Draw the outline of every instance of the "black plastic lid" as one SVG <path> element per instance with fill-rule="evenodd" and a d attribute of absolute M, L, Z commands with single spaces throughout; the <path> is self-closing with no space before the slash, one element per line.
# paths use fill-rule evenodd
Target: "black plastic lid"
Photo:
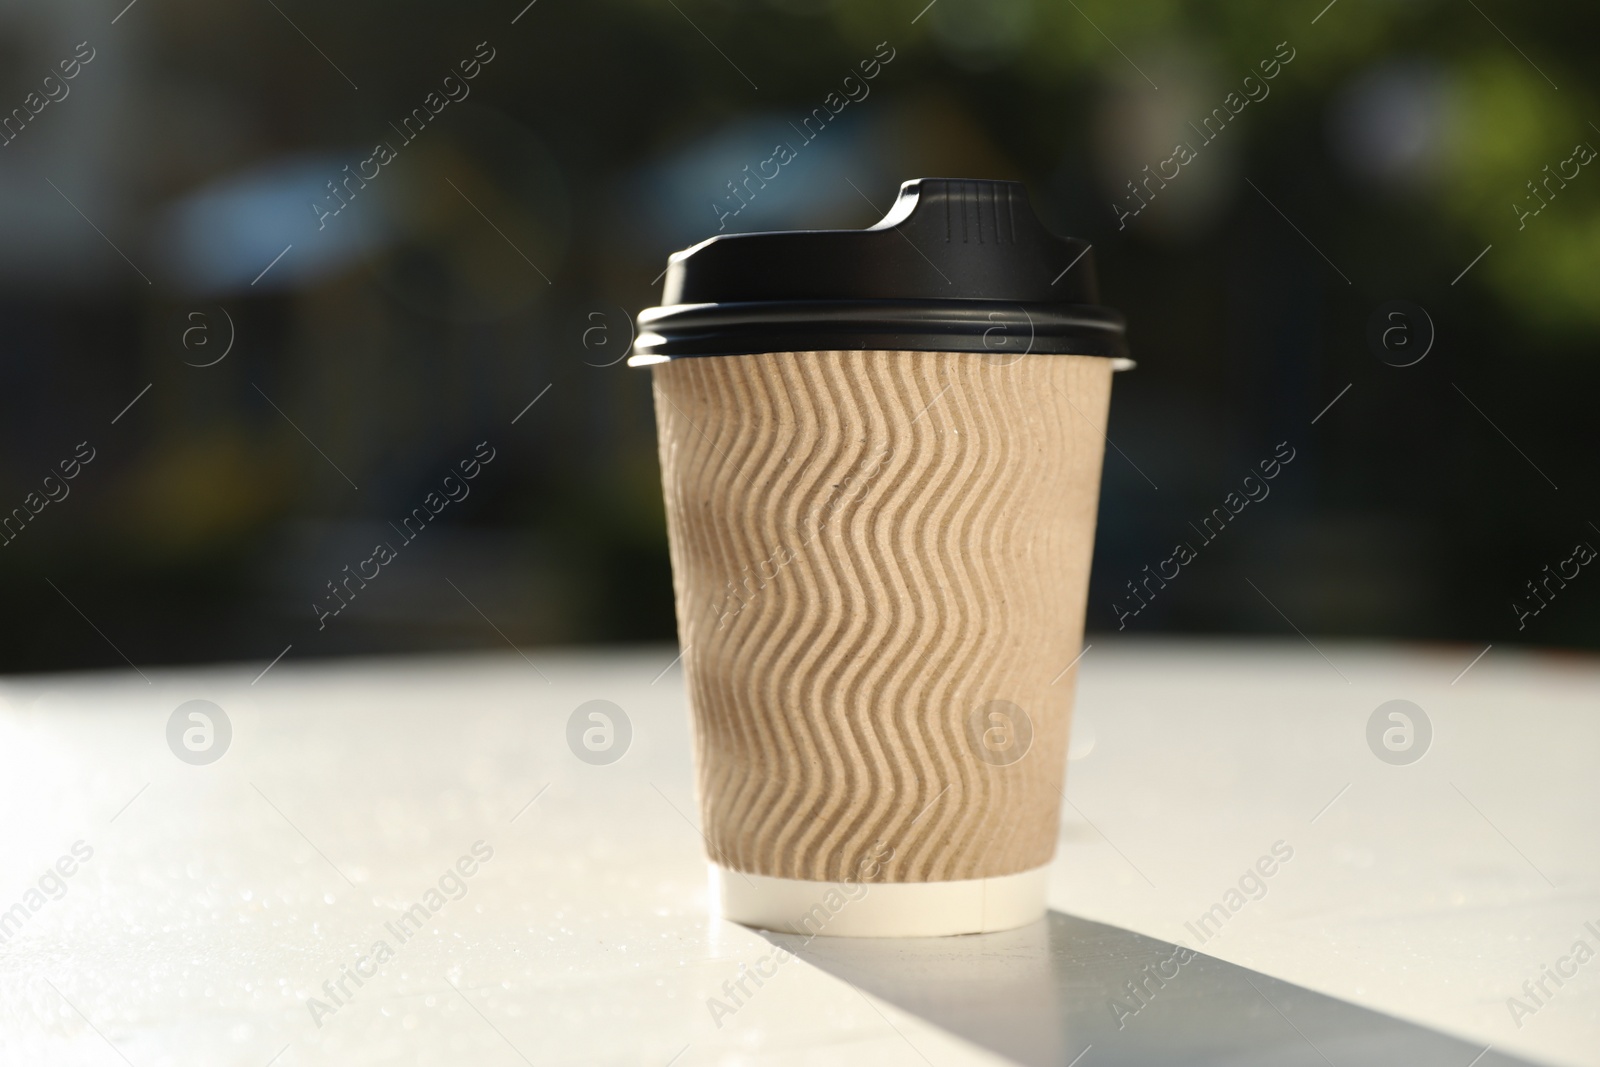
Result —
<path fill-rule="evenodd" d="M 895 350 L 978 352 L 1018 355 L 1029 352 L 1125 358 L 1124 323 L 1119 313 L 1100 305 L 1090 244 L 1054 235 L 1034 216 L 1024 186 L 1018 182 L 927 178 L 905 182 L 889 215 L 866 230 L 795 231 L 719 235 L 670 256 L 661 306 L 641 312 L 630 365 L 641 366 L 673 358 L 786 351 Z"/>

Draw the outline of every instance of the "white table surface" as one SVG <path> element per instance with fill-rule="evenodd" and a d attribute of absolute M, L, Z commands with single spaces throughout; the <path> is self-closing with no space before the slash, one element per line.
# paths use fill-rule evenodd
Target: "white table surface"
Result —
<path fill-rule="evenodd" d="M 868 983 L 835 942 L 833 963 L 793 960 L 718 1027 L 706 1001 L 773 946 L 756 932 L 707 919 L 704 863 L 693 798 L 682 674 L 667 648 L 278 664 L 252 685 L 263 665 L 13 678 L 0 685 L 0 914 L 13 907 L 77 841 L 94 852 L 0 949 L 0 1063 L 101 1065 L 617 1064 L 1003 1064 L 993 1041 Z M 1279 840 L 1295 854 L 1203 949 L 1214 957 L 1537 1062 L 1600 1065 L 1600 959 L 1587 962 L 1517 1027 L 1507 1002 L 1600 924 L 1600 661 L 1495 648 L 1452 685 L 1477 649 L 1360 646 L 1318 641 L 1326 659 L 1303 643 L 1186 643 L 1097 639 L 1080 664 L 1077 735 L 1051 892 L 1053 937 L 1073 937 L 1080 918 L 1197 946 L 1188 928 Z M 567 716 L 587 699 L 610 699 L 627 711 L 635 733 L 626 757 L 606 767 L 581 763 L 566 747 Z M 1435 729 L 1428 755 L 1409 767 L 1380 763 L 1365 742 L 1368 715 L 1395 697 L 1424 707 Z M 228 753 L 207 767 L 183 764 L 166 747 L 167 717 L 188 699 L 215 700 L 234 726 Z M 480 840 L 494 855 L 403 945 L 386 928 Z M 988 942 L 950 941 L 976 979 L 1027 989 L 1030 973 L 1006 949 L 1047 935 L 1025 931 Z M 307 1002 L 381 938 L 395 956 L 318 1027 Z"/>

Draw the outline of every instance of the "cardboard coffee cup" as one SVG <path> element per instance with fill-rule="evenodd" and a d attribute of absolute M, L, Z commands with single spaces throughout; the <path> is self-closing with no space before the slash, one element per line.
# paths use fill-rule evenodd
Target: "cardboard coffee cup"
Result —
<path fill-rule="evenodd" d="M 915 936 L 1007 929 L 1041 918 L 1061 806 L 1074 676 L 1065 670 L 1080 651 L 1112 371 L 1126 365 L 1121 316 L 1099 305 L 1089 247 L 1044 230 L 1019 183 L 928 179 L 904 183 L 892 212 L 871 230 L 721 235 L 671 257 L 662 306 L 641 313 L 632 365 L 652 365 L 678 623 L 693 718 L 699 798 L 719 914 L 748 925 L 820 935 Z"/>

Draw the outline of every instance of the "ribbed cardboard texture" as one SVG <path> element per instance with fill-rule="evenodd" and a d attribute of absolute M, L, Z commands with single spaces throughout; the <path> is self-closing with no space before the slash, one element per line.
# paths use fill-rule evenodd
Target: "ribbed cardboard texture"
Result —
<path fill-rule="evenodd" d="M 1055 851 L 1076 670 L 1062 674 L 1080 651 L 1112 371 L 1110 360 L 1094 357 L 873 351 L 784 353 L 679 359 L 653 367 L 654 388 L 679 629 L 693 718 L 702 825 L 712 860 L 739 871 L 796 879 L 905 882 L 960 880 L 1011 874 L 1047 864 Z"/>

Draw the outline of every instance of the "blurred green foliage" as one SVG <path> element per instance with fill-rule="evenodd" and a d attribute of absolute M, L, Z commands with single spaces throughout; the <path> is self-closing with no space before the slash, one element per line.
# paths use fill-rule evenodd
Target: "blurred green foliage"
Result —
<path fill-rule="evenodd" d="M 1181 2 L 978 0 L 844 0 L 811 8 L 832 18 L 851 49 L 885 38 L 930 64 L 952 61 L 1029 85 L 1028 96 L 1014 101 L 1018 109 L 1050 111 L 1053 97 L 1082 93 L 1086 83 L 1123 83 L 1133 66 L 1148 67 L 1151 57 L 1193 56 L 1218 72 L 1219 94 L 1282 40 L 1298 51 L 1293 71 L 1275 90 L 1293 98 L 1301 121 L 1319 121 L 1312 110 L 1350 77 L 1385 57 L 1403 56 L 1436 64 L 1445 76 L 1450 110 L 1443 152 L 1426 186 L 1416 191 L 1406 208 L 1432 218 L 1458 251 L 1497 247 L 1482 265 L 1488 286 L 1514 316 L 1541 330 L 1591 333 L 1600 327 L 1600 177 L 1586 169 L 1560 191 L 1559 211 L 1519 227 L 1516 209 L 1531 199 L 1526 183 L 1543 179 L 1542 167 L 1570 157 L 1576 144 L 1600 145 L 1600 73 L 1591 48 L 1600 31 L 1596 7 L 1570 2 L 1537 6 L 1427 0 L 1271 2 L 1264 0 Z M 683 7 L 732 35 L 748 33 L 763 4 L 738 7 L 706 0 Z M 636 0 L 636 11 L 662 17 L 653 0 Z M 1258 128 L 1240 135 L 1261 138 L 1272 131 Z"/>

